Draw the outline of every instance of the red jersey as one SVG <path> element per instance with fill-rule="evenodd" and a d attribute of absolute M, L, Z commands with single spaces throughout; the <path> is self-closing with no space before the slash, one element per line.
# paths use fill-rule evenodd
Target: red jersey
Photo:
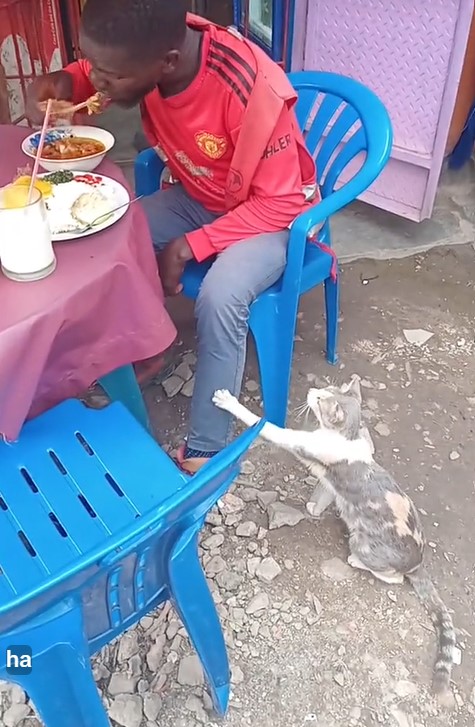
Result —
<path fill-rule="evenodd" d="M 246 112 L 259 72 L 265 83 L 282 82 L 283 71 L 275 64 L 261 58 L 261 51 L 235 33 L 190 16 L 188 22 L 190 26 L 203 27 L 202 58 L 198 74 L 187 88 L 175 96 L 163 98 L 157 88 L 142 100 L 141 111 L 144 129 L 151 144 L 166 163 L 173 177 L 179 181 L 190 195 L 209 210 L 222 215 L 212 223 L 186 235 L 195 258 L 201 261 L 235 243 L 260 234 L 284 230 L 307 206 L 305 188 L 315 184 L 315 164 L 307 150 L 293 110 L 289 104 L 283 103 L 278 115 L 272 122 L 272 132 L 259 158 L 255 160 L 246 198 L 231 208 L 225 194 L 233 175 L 242 178 L 240 172 L 233 170 L 231 163 L 245 118 Z M 87 61 L 81 60 L 66 67 L 74 81 L 74 103 L 80 103 L 95 92 L 89 78 L 91 67 Z M 254 92 L 252 103 L 255 120 L 259 123 L 259 99 Z M 262 106 L 262 114 L 268 110 Z"/>

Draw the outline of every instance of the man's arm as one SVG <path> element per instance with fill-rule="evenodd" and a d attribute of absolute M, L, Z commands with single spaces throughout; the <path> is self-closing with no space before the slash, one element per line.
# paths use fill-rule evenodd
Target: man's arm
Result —
<path fill-rule="evenodd" d="M 68 65 L 65 69 L 47 74 L 34 79 L 27 89 L 27 116 L 34 124 L 42 124 L 44 117 L 44 109 L 40 104 L 50 99 L 75 103 L 81 103 L 94 94 L 95 90 L 89 78 L 90 66 L 86 61 L 81 60 Z"/>
<path fill-rule="evenodd" d="M 259 164 L 251 188 L 248 200 L 210 224 L 186 235 L 186 239 L 192 250 L 194 257 L 199 261 L 220 252 L 235 243 L 268 232 L 280 231 L 288 227 L 303 209 L 305 200 L 299 152 L 294 130 L 295 123 L 292 112 L 286 106 L 280 117 L 269 145 Z"/>
<path fill-rule="evenodd" d="M 88 61 L 81 59 L 66 66 L 64 70 L 72 79 L 72 98 L 67 100 L 72 100 L 75 105 L 83 102 L 96 93 L 96 90 L 91 81 L 90 78 L 91 67 Z"/>

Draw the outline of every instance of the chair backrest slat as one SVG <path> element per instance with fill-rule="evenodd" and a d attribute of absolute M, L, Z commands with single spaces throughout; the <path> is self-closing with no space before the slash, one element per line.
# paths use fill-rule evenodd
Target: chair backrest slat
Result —
<path fill-rule="evenodd" d="M 324 198 L 334 190 L 338 180 L 348 165 L 360 155 L 359 163 L 353 171 L 353 175 L 360 170 L 364 162 L 365 155 L 360 153 L 365 151 L 367 146 L 366 137 L 364 130 L 361 126 L 344 144 L 343 148 L 338 148 L 333 160 L 329 159 L 322 182 L 322 193 Z"/>
<path fill-rule="evenodd" d="M 316 162 L 317 170 L 317 180 L 325 197 L 332 193 L 336 186 L 341 186 L 340 174 L 350 165 L 352 179 L 365 166 L 370 176 L 370 168 L 380 169 L 387 157 L 392 143 L 392 133 L 387 113 L 383 105 L 370 89 L 349 78 L 325 72 L 312 72 L 305 71 L 289 74 L 289 78 L 298 93 L 296 112 L 299 124 L 304 133 L 306 144 Z M 362 190 L 369 185 L 362 181 Z M 351 164 L 359 156 L 359 163 Z M 345 182 L 349 180 L 345 174 Z"/>

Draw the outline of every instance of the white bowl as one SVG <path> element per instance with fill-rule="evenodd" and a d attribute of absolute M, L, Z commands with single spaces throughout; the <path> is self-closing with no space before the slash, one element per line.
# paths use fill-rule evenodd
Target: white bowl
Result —
<path fill-rule="evenodd" d="M 86 126 L 75 125 L 67 127 L 60 127 L 49 129 L 47 138 L 52 135 L 58 139 L 58 135 L 65 136 L 73 136 L 89 138 L 101 142 L 105 147 L 105 151 L 92 155 L 75 159 L 61 160 L 54 160 L 40 159 L 40 166 L 45 170 L 49 172 L 53 172 L 61 170 L 90 172 L 96 169 L 103 160 L 106 155 L 113 147 L 115 143 L 115 138 L 109 131 L 93 126 Z M 22 144 L 22 151 L 32 159 L 36 159 L 36 149 L 40 136 L 40 132 L 36 131 L 25 139 Z"/>

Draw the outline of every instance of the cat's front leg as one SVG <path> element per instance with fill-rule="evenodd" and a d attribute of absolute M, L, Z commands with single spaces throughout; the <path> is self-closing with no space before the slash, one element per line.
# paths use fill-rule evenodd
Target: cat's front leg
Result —
<path fill-rule="evenodd" d="M 285 429 L 268 422 L 266 422 L 260 433 L 260 437 L 291 452 L 297 456 L 319 461 L 327 465 L 336 463 L 350 458 L 354 459 L 352 442 L 347 442 L 338 432 L 324 429 L 319 429 L 313 432 Z M 229 391 L 220 390 L 215 392 L 212 402 L 218 407 L 230 413 L 249 427 L 255 425 L 260 419 L 239 402 Z"/>
<path fill-rule="evenodd" d="M 334 493 L 323 484 L 318 484 L 306 505 L 306 509 L 312 518 L 319 518 L 334 501 Z"/>
<path fill-rule="evenodd" d="M 212 400 L 214 405 L 223 410 L 228 412 L 249 427 L 253 426 L 261 419 L 238 401 L 238 399 L 226 390 L 219 390 L 215 392 Z"/>

